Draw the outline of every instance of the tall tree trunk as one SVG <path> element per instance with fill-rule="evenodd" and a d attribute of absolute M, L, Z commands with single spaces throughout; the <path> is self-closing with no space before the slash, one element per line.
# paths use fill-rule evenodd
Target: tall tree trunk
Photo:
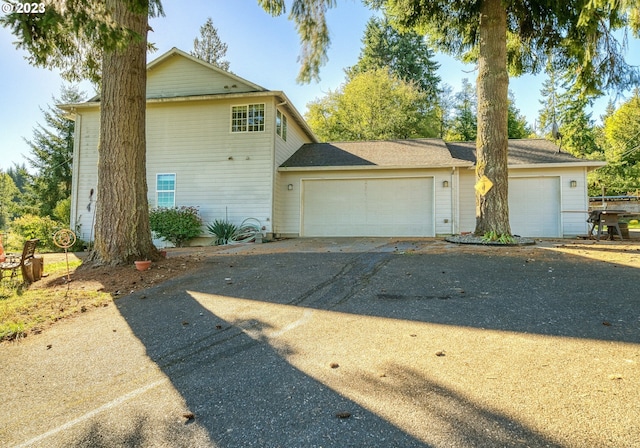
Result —
<path fill-rule="evenodd" d="M 157 259 L 158 255 L 152 241 L 149 222 L 146 175 L 146 141 L 145 134 L 146 100 L 146 64 L 148 11 L 132 10 L 134 3 L 127 0 L 107 0 L 106 5 L 117 23 L 138 33 L 143 38 L 132 42 L 123 49 L 104 52 L 102 69 L 101 118 L 98 170 L 97 200 L 94 249 L 91 258 L 94 262 L 113 265 L 129 263 L 137 259 Z"/>
<path fill-rule="evenodd" d="M 477 81 L 478 112 L 476 148 L 477 152 L 476 183 L 486 176 L 494 186 L 485 193 L 476 191 L 476 235 L 483 235 L 488 232 L 510 235 L 508 200 L 508 179 L 507 158 L 508 136 L 508 80 L 506 50 L 506 11 L 500 0 L 482 0 L 480 11 L 479 46 L 479 71 Z"/>

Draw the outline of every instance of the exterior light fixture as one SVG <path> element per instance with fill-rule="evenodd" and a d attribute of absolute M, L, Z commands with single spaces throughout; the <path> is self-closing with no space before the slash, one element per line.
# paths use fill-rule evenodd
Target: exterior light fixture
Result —
<path fill-rule="evenodd" d="M 292 189 L 293 191 L 293 184 L 288 184 L 287 187 L 287 189 L 291 191 Z"/>
<path fill-rule="evenodd" d="M 577 186 L 577 181 L 575 180 L 571 180 L 570 183 L 570 187 L 572 188 L 576 188 Z"/>
<path fill-rule="evenodd" d="M 444 180 L 442 184 L 443 188 L 448 188 L 449 186 L 449 182 L 448 180 Z"/>

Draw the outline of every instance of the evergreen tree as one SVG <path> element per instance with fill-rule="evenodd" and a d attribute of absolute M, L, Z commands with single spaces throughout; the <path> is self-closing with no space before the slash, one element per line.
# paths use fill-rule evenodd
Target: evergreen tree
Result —
<path fill-rule="evenodd" d="M 558 69 L 550 62 L 548 62 L 545 70 L 548 78 L 543 82 L 540 93 L 541 97 L 540 103 L 543 108 L 539 110 L 538 121 L 538 125 L 536 131 L 539 135 L 552 140 L 558 140 L 559 136 L 558 119 L 558 97 L 560 93 L 560 75 Z"/>
<path fill-rule="evenodd" d="M 218 30 L 214 25 L 212 19 L 208 18 L 204 25 L 200 29 L 200 38 L 194 38 L 194 49 L 190 54 L 195 56 L 226 71 L 229 71 L 230 62 L 224 59 L 226 55 L 228 47 L 226 43 L 222 42 L 218 34 Z"/>
<path fill-rule="evenodd" d="M 558 100 L 558 107 L 559 131 L 561 138 L 562 149 L 577 157 L 585 158 L 599 151 L 596 141 L 596 135 L 595 124 L 591 118 L 591 114 L 586 112 L 586 108 L 591 105 L 591 100 L 585 95 L 582 96 L 571 80 L 567 80 L 566 90 L 559 95 Z"/>
<path fill-rule="evenodd" d="M 35 169 L 35 174 L 33 178 L 33 188 L 40 211 L 39 216 L 52 216 L 57 203 L 71 196 L 72 166 L 75 122 L 67 118 L 64 112 L 54 105 L 61 104 L 78 103 L 84 100 L 84 95 L 78 91 L 78 87 L 63 87 L 59 98 L 53 98 L 53 106 L 49 106 L 47 110 L 42 110 L 44 117 L 45 125 L 40 124 L 34 129 L 32 140 L 26 140 L 30 148 L 30 155 L 27 159 L 31 167 Z"/>
<path fill-rule="evenodd" d="M 467 78 L 463 78 L 461 90 L 455 95 L 454 116 L 452 120 L 451 125 L 445 138 L 450 141 L 475 141 L 477 134 L 477 99 L 475 90 Z"/>
<path fill-rule="evenodd" d="M 515 104 L 515 97 L 513 92 L 509 91 L 508 120 L 508 135 L 509 139 L 523 139 L 529 137 L 531 134 L 531 130 L 525 118 Z"/>
<path fill-rule="evenodd" d="M 371 7 L 382 8 L 396 27 L 426 33 L 434 47 L 451 53 L 467 61 L 477 61 L 478 71 L 477 81 L 478 121 L 476 179 L 488 178 L 494 185 L 486 194 L 476 194 L 476 236 L 490 232 L 500 235 L 509 235 L 507 142 L 508 132 L 508 74 L 538 73 L 549 54 L 555 54 L 565 70 L 577 73 L 576 80 L 582 92 L 593 93 L 609 88 L 625 88 L 637 81 L 640 71 L 626 63 L 622 55 L 623 46 L 613 32 L 630 27 L 637 36 L 640 31 L 640 8 L 636 2 L 623 2 L 575 0 L 560 2 L 504 2 L 500 0 L 482 0 L 475 2 L 456 0 L 417 1 L 413 0 L 365 0 Z"/>
<path fill-rule="evenodd" d="M 391 73 L 407 82 L 415 82 L 431 101 L 436 100 L 439 90 L 438 85 L 440 81 L 437 71 L 440 65 L 433 60 L 435 54 L 426 43 L 425 38 L 414 31 L 399 32 L 390 25 L 389 21 L 385 18 L 372 17 L 367 24 L 362 42 L 363 46 L 357 64 L 346 70 L 348 77 L 352 77 L 360 73 L 379 68 L 387 68 Z"/>

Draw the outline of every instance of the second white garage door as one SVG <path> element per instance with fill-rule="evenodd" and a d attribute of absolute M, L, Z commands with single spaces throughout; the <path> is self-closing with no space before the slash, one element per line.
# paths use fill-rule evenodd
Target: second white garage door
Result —
<path fill-rule="evenodd" d="M 420 178 L 336 179 L 307 179 L 302 181 L 302 215 L 301 232 L 302 236 L 434 236 L 433 178 L 429 177 Z"/>
<path fill-rule="evenodd" d="M 513 234 L 528 237 L 560 237 L 560 177 L 526 177 L 520 178 L 514 177 L 509 179 L 509 209 L 511 230 Z"/>

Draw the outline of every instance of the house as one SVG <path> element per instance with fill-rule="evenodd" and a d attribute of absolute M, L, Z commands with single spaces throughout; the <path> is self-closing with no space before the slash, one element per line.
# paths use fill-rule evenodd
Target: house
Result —
<path fill-rule="evenodd" d="M 250 217 L 259 220 L 265 234 L 280 236 L 432 236 L 472 231 L 475 226 L 475 157 L 473 143 L 449 143 L 436 139 L 333 143 L 320 143 L 284 92 L 268 90 L 174 48 L 148 64 L 147 99 L 147 167 L 148 199 L 151 207 L 197 206 L 205 223 L 224 218 L 237 224 Z M 525 236 L 563 237 L 587 232 L 586 216 L 587 204 L 586 171 L 602 166 L 602 162 L 580 160 L 561 152 L 552 143 L 542 140 L 521 140 L 509 142 L 509 169 L 511 220 L 513 232 Z M 96 97 L 86 103 L 61 105 L 76 121 L 73 173 L 71 223 L 85 240 L 92 240 L 96 196 L 100 98 Z"/>

